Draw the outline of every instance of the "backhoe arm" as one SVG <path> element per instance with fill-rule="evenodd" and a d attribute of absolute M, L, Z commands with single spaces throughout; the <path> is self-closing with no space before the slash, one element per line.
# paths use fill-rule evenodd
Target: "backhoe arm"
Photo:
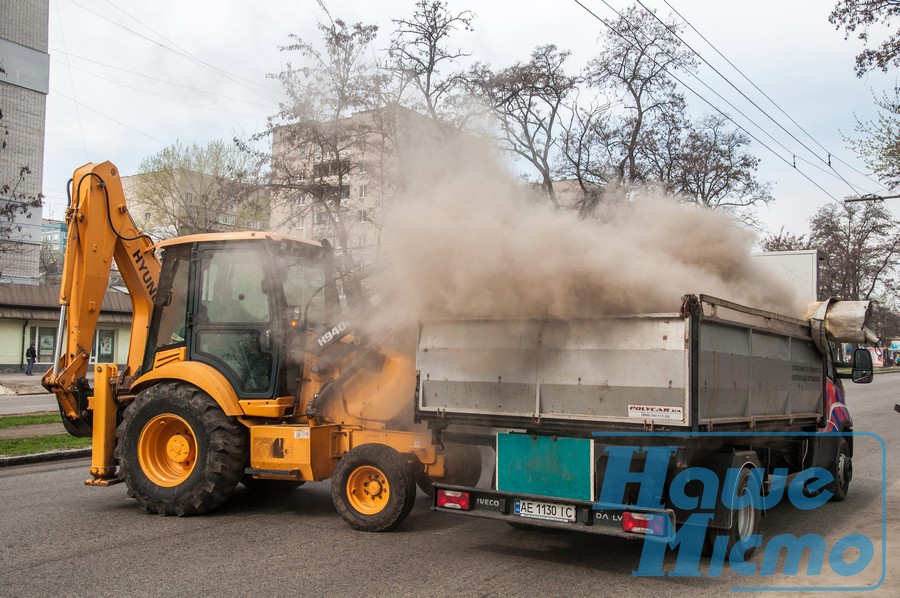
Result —
<path fill-rule="evenodd" d="M 91 436 L 91 421 L 87 417 L 86 375 L 100 310 L 108 285 L 113 258 L 130 294 L 133 316 L 126 369 L 121 373 L 133 375 L 142 362 L 160 270 L 160 262 L 154 250 L 152 240 L 138 229 L 128 212 L 117 168 L 108 161 L 101 164 L 89 163 L 76 170 L 72 182 L 72 199 L 66 214 L 68 230 L 59 303 L 61 307 L 54 365 L 42 380 L 43 386 L 56 395 L 67 430 L 75 436 Z"/>

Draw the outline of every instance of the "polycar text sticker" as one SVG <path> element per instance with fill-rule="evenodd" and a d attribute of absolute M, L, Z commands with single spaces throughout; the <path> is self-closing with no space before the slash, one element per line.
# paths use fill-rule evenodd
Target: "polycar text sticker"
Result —
<path fill-rule="evenodd" d="M 684 421 L 683 407 L 669 406 L 636 405 L 628 405 L 628 418 L 671 420 Z"/>

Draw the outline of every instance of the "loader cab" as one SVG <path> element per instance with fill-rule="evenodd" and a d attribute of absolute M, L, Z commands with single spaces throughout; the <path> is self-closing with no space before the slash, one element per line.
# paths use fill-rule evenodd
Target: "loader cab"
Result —
<path fill-rule="evenodd" d="M 263 398 L 296 394 L 302 373 L 303 331 L 325 329 L 339 306 L 334 285 L 325 284 L 333 279 L 331 250 L 319 244 L 273 234 L 243 233 L 186 237 L 161 244 L 162 262 L 159 288 L 154 305 L 143 372 L 177 361 L 205 363 L 224 375 L 241 399 Z"/>

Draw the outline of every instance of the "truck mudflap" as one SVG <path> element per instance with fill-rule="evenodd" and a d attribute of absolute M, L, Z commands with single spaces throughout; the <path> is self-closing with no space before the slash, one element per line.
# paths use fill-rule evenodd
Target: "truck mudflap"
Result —
<path fill-rule="evenodd" d="M 432 510 L 442 512 L 506 521 L 514 525 L 552 528 L 639 539 L 651 537 L 667 541 L 675 536 L 675 512 L 670 509 L 643 509 L 628 505 L 609 505 L 588 501 L 555 498 L 438 483 L 434 485 Z"/>

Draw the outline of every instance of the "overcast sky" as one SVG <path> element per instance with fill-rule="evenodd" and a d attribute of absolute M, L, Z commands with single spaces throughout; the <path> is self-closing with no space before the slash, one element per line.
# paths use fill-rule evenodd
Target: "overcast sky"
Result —
<path fill-rule="evenodd" d="M 313 41 L 316 22 L 324 17 L 313 0 L 50 0 L 49 50 L 51 58 L 44 169 L 45 216 L 62 218 L 65 205 L 65 183 L 82 163 L 112 160 L 124 175 L 135 174 L 142 159 L 177 141 L 201 143 L 262 131 L 280 96 L 278 86 L 265 75 L 279 72 L 291 58 L 278 50 L 291 33 Z M 776 202 L 760 214 L 771 233 L 783 226 L 794 232 L 806 232 L 808 218 L 823 204 L 855 193 L 886 192 L 847 148 L 843 137 L 854 133 L 855 115 L 866 120 L 875 117 L 873 96 L 894 87 L 897 75 L 876 73 L 859 80 L 853 73 L 854 57 L 862 47 L 856 39 L 847 40 L 827 20 L 834 0 L 667 0 L 682 16 L 803 128 L 798 128 L 692 31 L 686 30 L 683 37 L 722 73 L 815 154 L 804 148 L 707 68 L 685 82 L 711 103 L 732 116 L 775 153 L 753 141 L 752 152 L 762 159 L 759 178 L 772 183 Z M 605 26 L 572 0 L 545 2 L 449 0 L 451 11 L 474 10 L 474 33 L 460 32 L 454 43 L 473 53 L 472 59 L 502 67 L 527 58 L 535 46 L 551 43 L 572 51 L 571 68 L 579 69 L 598 53 L 597 39 Z M 327 4 L 334 18 L 379 25 L 379 47 L 385 47 L 394 28 L 390 19 L 411 16 L 415 0 L 331 1 Z M 581 0 L 595 14 L 611 22 L 617 15 L 601 0 Z M 697 114 L 713 111 L 704 100 L 685 90 L 690 109 Z M 703 85 L 717 90 L 761 128 L 752 125 Z M 643 0 L 665 18 L 672 12 L 665 0 Z M 630 3 L 620 0 L 606 0 L 619 11 Z M 833 167 L 847 182 L 834 175 L 826 164 L 830 152 Z M 900 202 L 888 201 L 895 214 L 900 214 Z"/>

